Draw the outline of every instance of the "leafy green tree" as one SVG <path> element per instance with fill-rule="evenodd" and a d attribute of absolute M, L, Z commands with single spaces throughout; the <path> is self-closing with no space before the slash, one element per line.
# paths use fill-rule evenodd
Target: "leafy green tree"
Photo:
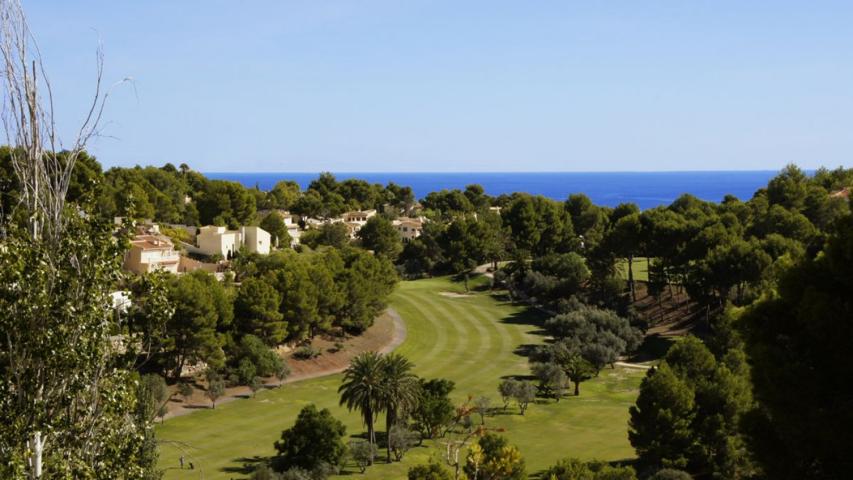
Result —
<path fill-rule="evenodd" d="M 365 472 L 368 466 L 372 465 L 377 454 L 377 447 L 372 443 L 360 440 L 354 440 L 349 442 L 349 451 L 352 458 L 360 469 L 361 473 Z"/>
<path fill-rule="evenodd" d="M 146 374 L 141 377 L 139 390 L 139 397 L 137 401 L 147 403 L 145 409 L 153 414 L 149 420 L 153 420 L 157 417 L 163 418 L 167 412 L 166 405 L 171 397 L 165 379 L 161 376 L 157 374 Z"/>
<path fill-rule="evenodd" d="M 481 425 L 485 425 L 485 417 L 489 414 L 491 405 L 491 399 L 486 396 L 478 396 L 474 401 L 474 408 L 477 413 L 481 419 Z"/>
<path fill-rule="evenodd" d="M 377 352 L 364 352 L 353 358 L 349 366 L 344 372 L 343 382 L 338 390 L 341 396 L 340 404 L 346 406 L 350 411 L 358 410 L 361 415 L 368 430 L 368 442 L 375 446 L 376 438 L 374 426 L 376 417 L 383 409 L 382 399 L 386 397 L 386 386 L 384 380 L 385 366 L 382 358 Z"/>
<path fill-rule="evenodd" d="M 482 479 L 499 480 L 527 480 L 525 463 L 517 447 L 509 445 L 505 437 L 499 436 L 492 433 L 486 433 L 478 442 L 470 447 L 466 460 L 464 471 L 468 478 L 474 480 Z"/>
<path fill-rule="evenodd" d="M 281 298 L 275 288 L 261 278 L 248 278 L 242 282 L 235 299 L 234 306 L 235 315 L 237 319 L 237 330 L 239 334 L 253 334 L 261 338 L 269 345 L 277 345 L 284 340 L 288 332 L 288 324 L 279 310 L 281 302 Z"/>
<path fill-rule="evenodd" d="M 534 375 L 539 379 L 539 390 L 545 395 L 553 396 L 558 403 L 569 386 L 569 380 L 562 368 L 556 364 L 550 363 L 536 363 L 531 366 Z"/>
<path fill-rule="evenodd" d="M 255 375 L 247 384 L 252 392 L 252 397 L 254 397 L 259 390 L 263 388 L 263 382 L 261 378 Z"/>
<path fill-rule="evenodd" d="M 455 408 L 449 396 L 455 386 L 452 381 L 444 379 L 434 379 L 428 380 L 420 379 L 421 392 L 417 407 L 412 413 L 416 428 L 421 432 L 421 437 L 431 439 L 441 435 L 443 429 L 452 422 L 455 412 Z"/>
<path fill-rule="evenodd" d="M 413 466 L 408 471 L 407 476 L 408 480 L 452 480 L 452 475 L 448 470 L 439 464 L 430 462 L 431 463 Z"/>
<path fill-rule="evenodd" d="M 288 210 L 296 203 L 301 193 L 299 184 L 293 181 L 286 181 L 278 181 L 268 193 L 267 193 L 263 207 L 267 209 L 277 209 Z"/>
<path fill-rule="evenodd" d="M 282 371 L 289 372 L 289 369 L 282 358 L 259 338 L 253 335 L 249 334 L 244 336 L 240 339 L 235 352 L 231 355 L 238 363 L 244 359 L 246 359 L 254 366 L 256 374 L 263 377 L 275 375 Z M 287 373 L 283 376 L 286 377 Z"/>
<path fill-rule="evenodd" d="M 295 467 L 307 470 L 312 470 L 323 465 L 337 466 L 341 465 L 345 457 L 347 449 L 344 440 L 346 429 L 342 422 L 334 418 L 328 409 L 318 410 L 315 405 L 311 404 L 302 408 L 293 427 L 283 431 L 280 440 L 275 442 L 275 447 L 277 454 L 272 460 L 272 466 L 277 471 L 282 472 Z"/>
<path fill-rule="evenodd" d="M 382 380 L 384 384 L 379 401 L 380 406 L 386 412 L 387 460 L 391 461 L 392 446 L 390 439 L 390 434 L 402 414 L 414 410 L 418 403 L 420 391 L 420 387 L 417 376 L 412 373 L 413 364 L 400 354 L 390 353 L 382 358 Z"/>
<path fill-rule="evenodd" d="M 253 362 L 248 358 L 243 357 L 239 362 L 237 369 L 237 375 L 241 383 L 247 385 L 257 376 L 257 370 Z"/>
<path fill-rule="evenodd" d="M 747 375 L 744 369 L 731 369 L 737 363 L 719 362 L 701 341 L 693 337 L 688 337 L 672 347 L 659 367 L 648 373 L 642 384 L 636 406 L 631 408 L 629 439 L 637 451 L 642 463 L 649 466 L 678 468 L 697 473 L 709 473 L 725 478 L 746 478 L 754 473 L 740 428 L 745 415 L 753 406 Z"/>
<path fill-rule="evenodd" d="M 225 394 L 225 384 L 223 379 L 217 374 L 208 374 L 208 384 L 206 392 L 206 396 L 210 399 L 212 407 L 215 410 L 216 401 Z"/>
<path fill-rule="evenodd" d="M 633 268 L 633 260 L 635 255 L 641 250 L 642 226 L 639 213 L 634 213 L 621 218 L 614 224 L 605 241 L 608 247 L 615 255 L 626 259 L 628 271 L 628 282 L 631 294 L 632 301 L 636 300 L 635 286 Z"/>
<path fill-rule="evenodd" d="M 205 183 L 204 190 L 198 194 L 197 206 L 201 223 L 207 225 L 224 225 L 234 229 L 242 225 L 251 224 L 256 215 L 256 202 L 251 192 L 239 183 L 221 180 L 210 180 Z"/>
<path fill-rule="evenodd" d="M 536 387 L 530 382 L 526 380 L 519 382 L 513 396 L 516 402 L 519 407 L 520 413 L 523 417 L 529 405 L 529 404 L 535 401 L 536 393 Z"/>
<path fill-rule="evenodd" d="M 178 388 L 177 393 L 182 397 L 185 404 L 189 401 L 193 393 L 193 387 L 188 383 L 182 382 L 178 384 Z"/>
<path fill-rule="evenodd" d="M 360 240 L 362 245 L 365 249 L 372 250 L 376 255 L 380 255 L 393 261 L 398 257 L 403 248 L 400 236 L 389 220 L 379 215 L 370 218 L 358 231 L 357 236 Z"/>
<path fill-rule="evenodd" d="M 293 253 L 288 255 L 285 263 L 273 271 L 264 276 L 264 281 L 275 287 L 281 297 L 279 311 L 282 315 L 282 321 L 286 323 L 288 336 L 299 340 L 307 338 L 319 320 L 318 302 L 319 294 L 316 284 L 312 282 L 310 264 L 304 256 Z"/>
<path fill-rule="evenodd" d="M 501 397 L 504 404 L 504 411 L 508 407 L 511 400 L 515 397 L 515 393 L 517 390 L 519 381 L 513 378 L 509 378 L 501 381 L 498 386 L 498 391 Z"/>
<path fill-rule="evenodd" d="M 853 326 L 849 320 L 853 317 L 851 271 L 853 264 L 853 219 L 848 216 L 840 221 L 830 234 L 821 254 L 801 261 L 784 274 L 779 282 L 778 294 L 761 300 L 747 310 L 739 321 L 745 333 L 744 340 L 753 370 L 752 379 L 759 406 L 751 416 L 749 432 L 751 445 L 768 478 L 790 479 L 799 478 L 842 478 L 849 475 L 849 454 L 847 446 L 853 444 L 853 417 L 848 406 L 853 395 L 848 379 L 853 377 L 848 359 Z"/>
<path fill-rule="evenodd" d="M 590 250 L 598 246 L 603 240 L 608 224 L 608 217 L 606 213 L 603 209 L 592 204 L 591 200 L 585 194 L 573 194 L 569 196 L 564 205 L 565 210 L 569 213 L 575 234 L 580 236 L 585 249 Z"/>
<path fill-rule="evenodd" d="M 393 426 L 388 433 L 388 442 L 396 460 L 398 462 L 402 460 L 406 452 L 415 446 L 420 442 L 420 434 L 409 429 L 406 425 L 398 423 Z"/>
<path fill-rule="evenodd" d="M 582 357 L 593 365 L 597 372 L 607 364 L 612 364 L 622 355 L 639 347 L 643 340 L 643 336 L 639 330 L 631 326 L 628 320 L 619 316 L 613 311 L 583 305 L 567 314 L 558 315 L 547 320 L 545 326 L 548 331 L 558 340 L 564 340 L 572 344 L 573 348 L 581 352 Z"/>
<path fill-rule="evenodd" d="M 321 246 L 329 246 L 337 248 L 342 248 L 350 244 L 350 239 L 349 232 L 345 223 L 340 222 L 326 223 L 317 228 L 308 229 L 300 235 L 300 243 L 315 249 Z"/>
<path fill-rule="evenodd" d="M 273 245 L 280 247 L 288 247 L 292 240 L 289 234 L 283 219 L 279 213 L 275 211 L 271 211 L 261 220 L 260 225 L 261 228 L 271 234 Z"/>
<path fill-rule="evenodd" d="M 174 279 L 169 292 L 169 298 L 174 307 L 174 315 L 166 322 L 165 339 L 165 349 L 175 379 L 179 379 L 184 366 L 189 362 L 203 361 L 213 368 L 219 368 L 224 365 L 224 354 L 222 350 L 222 341 L 217 332 L 219 317 L 213 293 L 197 275 L 183 275 Z"/>

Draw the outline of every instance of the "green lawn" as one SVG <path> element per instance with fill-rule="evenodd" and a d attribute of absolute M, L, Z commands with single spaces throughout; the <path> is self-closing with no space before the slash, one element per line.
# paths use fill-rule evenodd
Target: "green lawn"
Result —
<path fill-rule="evenodd" d="M 461 402 L 469 395 L 488 395 L 496 406 L 500 402 L 496 388 L 502 376 L 528 374 L 527 358 L 514 353 L 520 346 L 543 342 L 535 323 L 539 318 L 523 308 L 492 297 L 489 292 L 482 291 L 465 298 L 442 296 L 440 292 L 465 290 L 461 284 L 442 278 L 401 283 L 390 302 L 406 322 L 409 336 L 399 350 L 416 364 L 416 373 L 422 376 L 448 378 L 456 382 L 456 399 Z M 189 478 L 224 479 L 245 477 L 243 465 L 274 453 L 273 444 L 283 430 L 292 424 L 299 409 L 310 402 L 329 409 L 347 425 L 348 434 L 361 434 L 363 427 L 357 415 L 338 407 L 337 389 L 341 376 L 337 375 L 288 385 L 278 389 L 260 392 L 255 399 L 239 400 L 168 421 L 157 430 L 162 443 L 161 460 L 167 479 Z M 487 418 L 486 425 L 505 429 L 505 435 L 521 449 L 531 474 L 566 456 L 612 460 L 632 457 L 634 453 L 627 439 L 628 408 L 634 401 L 643 371 L 605 369 L 599 377 L 581 385 L 581 397 L 565 399 L 558 403 L 549 400 L 531 406 L 522 418 L 515 409 Z M 401 479 L 410 465 L 441 457 L 444 446 L 428 442 L 425 446 L 411 450 L 402 463 L 384 464 L 384 460 L 369 469 L 365 475 L 351 474 L 347 476 L 377 479 Z M 181 452 L 197 468 L 193 471 L 176 469 Z M 481 282 L 471 281 L 472 289 Z"/>
<path fill-rule="evenodd" d="M 635 257 L 633 260 L 633 272 L 635 281 L 648 281 L 648 265 L 647 258 L 643 257 Z M 621 278 L 628 280 L 628 261 L 623 259 L 617 262 L 617 270 Z"/>

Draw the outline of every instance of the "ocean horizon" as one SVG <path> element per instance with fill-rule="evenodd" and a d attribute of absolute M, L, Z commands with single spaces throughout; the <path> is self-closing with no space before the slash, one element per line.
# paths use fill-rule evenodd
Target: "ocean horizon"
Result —
<path fill-rule="evenodd" d="M 777 174 L 779 170 L 756 170 L 751 171 L 673 171 L 651 172 L 406 172 L 332 172 L 339 181 L 353 178 L 384 185 L 391 182 L 412 188 L 416 198 L 421 199 L 430 192 L 445 189 L 463 189 L 470 184 L 480 184 L 487 194 L 494 196 L 519 192 L 541 195 L 557 200 L 564 200 L 572 193 L 585 193 L 595 204 L 612 207 L 622 203 L 633 202 L 643 209 L 669 204 L 683 194 L 690 194 L 704 200 L 718 202 L 728 194 L 745 201 L 752 197 L 756 190 L 765 187 L 768 181 Z M 246 186 L 269 190 L 279 181 L 290 180 L 297 182 L 304 190 L 320 173 L 296 172 L 205 172 L 207 178 L 236 181 Z"/>

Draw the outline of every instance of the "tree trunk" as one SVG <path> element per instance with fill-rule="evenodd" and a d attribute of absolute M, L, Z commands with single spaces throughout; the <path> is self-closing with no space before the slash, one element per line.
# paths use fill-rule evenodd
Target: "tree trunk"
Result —
<path fill-rule="evenodd" d="M 469 272 L 466 271 L 464 274 L 464 279 L 465 289 L 466 293 L 469 293 Z"/>
<path fill-rule="evenodd" d="M 630 289 L 631 297 L 631 301 L 634 302 L 636 301 L 635 291 L 635 287 L 633 271 L 633 255 L 628 255 L 628 281 Z"/>
<path fill-rule="evenodd" d="M 387 459 L 388 463 L 391 463 L 391 453 L 390 436 L 390 432 L 396 421 L 393 408 L 388 408 L 386 412 L 386 439 Z"/>
<path fill-rule="evenodd" d="M 365 412 L 365 423 L 367 424 L 368 432 L 368 443 L 371 445 L 375 445 L 375 439 L 374 422 L 372 409 L 368 408 Z M 371 457 L 368 462 L 369 465 L 373 465 L 373 460 Z"/>
<path fill-rule="evenodd" d="M 575 396 L 579 396 L 579 387 L 580 383 L 579 381 L 575 381 L 574 384 L 574 394 Z"/>

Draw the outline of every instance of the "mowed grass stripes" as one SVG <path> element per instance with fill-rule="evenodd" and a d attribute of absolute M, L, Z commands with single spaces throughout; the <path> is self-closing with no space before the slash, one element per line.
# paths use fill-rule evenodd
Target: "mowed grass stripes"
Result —
<path fill-rule="evenodd" d="M 489 395 L 495 408 L 501 405 L 496 388 L 502 377 L 529 374 L 527 359 L 516 352 L 519 347 L 544 342 L 536 324 L 540 319 L 536 313 L 486 292 L 479 292 L 466 296 L 451 296 L 463 292 L 463 286 L 446 278 L 401 282 L 390 302 L 407 324 L 407 339 L 397 350 L 415 363 L 416 374 L 429 378 L 447 378 L 456 382 L 455 400 L 462 403 L 469 396 Z M 364 429 L 359 416 L 339 407 L 337 391 L 342 376 L 336 375 L 261 392 L 253 399 L 239 400 L 168 421 L 157 429 L 161 444 L 161 466 L 166 469 L 166 479 L 229 479 L 249 476 L 245 466 L 274 453 L 273 444 L 283 429 L 291 426 L 300 408 L 310 403 L 329 409 L 346 424 L 350 435 L 360 435 Z M 583 384 L 581 397 L 564 399 L 558 403 L 550 400 L 531 406 L 522 418 L 514 407 L 486 419 L 487 426 L 504 429 L 507 437 L 522 450 L 531 474 L 566 456 L 610 460 L 634 457 L 634 453 L 627 439 L 628 408 L 634 402 L 643 372 L 624 369 L 605 369 L 598 378 Z M 376 479 L 401 479 L 411 465 L 432 460 L 443 461 L 444 446 L 438 441 L 412 450 L 401 463 L 386 464 L 382 461 L 361 475 L 348 468 L 348 476 Z M 177 469 L 179 455 L 194 463 L 195 470 Z"/>

